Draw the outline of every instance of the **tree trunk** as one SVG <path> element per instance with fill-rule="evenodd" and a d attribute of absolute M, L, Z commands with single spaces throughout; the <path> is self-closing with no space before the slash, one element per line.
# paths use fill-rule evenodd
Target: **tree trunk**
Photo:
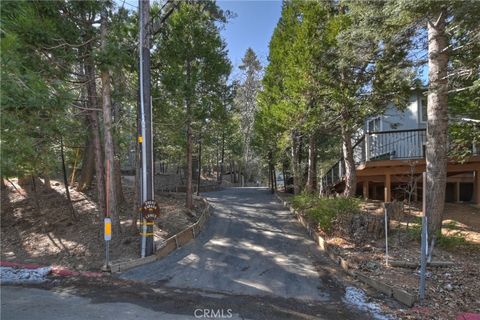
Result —
<path fill-rule="evenodd" d="M 49 176 L 45 175 L 43 176 L 44 180 L 44 184 L 43 184 L 45 189 L 47 190 L 51 190 L 52 189 L 51 185 L 51 181 Z"/>
<path fill-rule="evenodd" d="M 317 178 L 316 174 L 317 168 L 317 164 L 316 157 L 317 159 L 316 140 L 316 136 L 315 134 L 311 134 L 309 138 L 308 162 L 308 171 L 306 187 L 307 192 L 312 193 L 316 192 L 317 186 Z"/>
<path fill-rule="evenodd" d="M 245 187 L 245 185 L 248 181 L 248 166 L 249 150 L 249 146 L 247 142 L 245 149 L 246 148 L 244 155 L 244 161 L 242 170 L 243 176 L 242 174 L 241 186 L 244 187 Z"/>
<path fill-rule="evenodd" d="M 125 198 L 123 190 L 122 181 L 121 163 L 120 160 L 119 156 L 120 150 L 120 146 L 117 139 L 113 136 L 112 135 L 113 143 L 113 148 L 115 157 L 114 161 L 115 183 L 115 188 L 117 204 L 119 205 L 125 202 Z M 114 122 L 118 121 L 118 108 L 114 107 L 114 111 L 116 114 Z M 115 135 L 115 130 L 114 133 Z"/>
<path fill-rule="evenodd" d="M 70 179 L 70 185 L 74 186 L 73 185 L 75 181 L 76 172 L 77 168 L 78 160 L 80 149 L 81 148 L 77 148 L 75 155 L 74 162 L 73 164 L 72 171 Z"/>
<path fill-rule="evenodd" d="M 81 172 L 77 187 L 77 191 L 82 192 L 90 188 L 92 183 L 95 172 L 95 154 L 93 134 L 93 130 L 90 125 L 89 126 L 89 132 L 87 136 L 82 161 L 82 165 Z M 85 121 L 89 124 L 90 122 L 89 116 Z"/>
<path fill-rule="evenodd" d="M 269 174 L 271 193 L 273 194 L 275 191 L 274 172 L 273 157 L 271 150 L 268 155 Z"/>
<path fill-rule="evenodd" d="M 294 188 L 294 194 L 299 194 L 301 191 L 302 177 L 303 173 L 301 171 L 300 164 L 301 154 L 300 156 L 301 149 L 301 145 L 300 141 L 301 137 L 297 129 L 293 129 L 292 134 L 292 163 L 293 180 Z"/>
<path fill-rule="evenodd" d="M 34 200 L 36 209 L 38 210 L 41 215 L 41 210 L 39 201 L 37 185 L 38 179 L 35 175 L 31 175 L 31 188 L 33 195 Z"/>
<path fill-rule="evenodd" d="M 123 190 L 122 181 L 122 179 L 121 164 L 119 159 L 115 158 L 114 163 L 114 169 L 115 175 L 114 173 L 115 181 L 115 188 L 117 204 L 119 205 L 125 202 L 125 198 Z M 114 148 L 114 153 L 117 149 L 115 146 Z"/>
<path fill-rule="evenodd" d="M 354 197 L 356 190 L 356 171 L 353 154 L 353 150 L 351 140 L 351 132 L 344 126 L 342 126 L 342 144 L 343 154 L 345 166 L 345 187 L 343 195 L 347 197 Z"/>
<path fill-rule="evenodd" d="M 120 158 L 120 146 L 118 140 L 115 136 L 118 135 L 118 131 L 114 129 L 113 132 L 113 140 L 115 159 L 114 163 L 115 177 L 115 185 L 116 197 L 118 205 L 119 205 L 125 202 L 125 200 L 122 183 L 122 178 Z M 114 127 L 118 128 L 118 124 L 120 117 L 121 105 L 118 101 L 113 103 L 113 119 Z M 114 73 L 113 81 L 114 91 L 121 91 L 121 79 L 119 79 L 119 72 Z"/>
<path fill-rule="evenodd" d="M 106 216 L 112 218 L 112 224 L 113 232 L 118 235 L 121 234 L 121 226 L 118 214 L 118 208 L 116 188 L 114 146 L 112 134 L 112 115 L 111 92 L 111 82 L 109 70 L 107 66 L 103 66 L 101 72 L 102 94 L 103 124 L 105 161 L 106 165 Z M 107 42 L 107 17 L 106 10 L 102 11 L 101 26 L 101 46 L 102 50 L 106 50 Z"/>
<path fill-rule="evenodd" d="M 187 168 L 186 191 L 186 209 L 193 209 L 193 192 L 192 188 L 193 162 L 192 156 L 193 148 L 192 130 L 190 120 L 187 120 L 187 148 L 186 152 L 187 160 Z"/>
<path fill-rule="evenodd" d="M 102 150 L 99 127 L 98 112 L 94 109 L 98 109 L 97 102 L 97 98 L 95 70 L 91 43 L 89 42 L 86 46 L 86 54 L 84 66 L 86 79 L 88 107 L 93 110 L 89 112 L 88 118 L 90 123 L 94 153 L 95 155 L 95 166 L 97 189 L 99 209 L 105 215 L 105 193 L 104 170 Z"/>
<path fill-rule="evenodd" d="M 77 218 L 75 210 L 72 203 L 69 189 L 68 178 L 65 162 L 64 149 L 63 139 L 61 136 L 60 141 L 60 145 L 61 157 L 63 176 L 64 184 L 66 196 L 67 196 L 68 204 L 73 220 L 77 220 Z"/>
<path fill-rule="evenodd" d="M 202 146 L 201 135 L 199 139 L 198 154 L 198 168 L 197 187 L 197 196 L 201 195 L 200 194 L 201 178 L 201 170 L 202 164 L 201 160 L 202 152 Z"/>
<path fill-rule="evenodd" d="M 222 130 L 222 139 L 221 152 L 221 156 L 220 171 L 219 184 L 222 184 L 223 182 L 224 169 L 225 151 L 225 134 L 223 128 Z"/>
<path fill-rule="evenodd" d="M 448 106 L 448 92 L 447 69 L 449 57 L 446 49 L 448 44 L 445 30 L 447 15 L 444 10 L 434 16 L 435 21 L 428 21 L 428 36 L 429 44 L 428 48 L 429 83 L 427 115 L 427 131 L 426 164 L 427 181 L 426 190 L 427 199 L 426 207 L 429 226 L 429 239 L 433 239 L 441 229 L 445 198 L 447 163 L 447 150 L 448 116 L 447 112 Z"/>

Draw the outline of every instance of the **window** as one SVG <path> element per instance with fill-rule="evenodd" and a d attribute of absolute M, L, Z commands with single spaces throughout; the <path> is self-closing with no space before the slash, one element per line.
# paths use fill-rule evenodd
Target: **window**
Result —
<path fill-rule="evenodd" d="M 381 118 L 379 117 L 373 119 L 368 121 L 367 124 L 367 131 L 370 132 L 377 132 L 381 130 Z"/>
<path fill-rule="evenodd" d="M 422 97 L 420 101 L 420 106 L 419 111 L 420 121 L 423 122 L 427 122 L 427 97 Z"/>

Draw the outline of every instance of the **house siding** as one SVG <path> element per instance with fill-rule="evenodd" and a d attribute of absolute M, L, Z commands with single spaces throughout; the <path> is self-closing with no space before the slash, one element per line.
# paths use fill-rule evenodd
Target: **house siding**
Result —
<path fill-rule="evenodd" d="M 381 120 L 380 131 L 407 130 L 414 129 L 422 129 L 426 128 L 426 123 L 421 121 L 420 114 L 420 107 L 421 92 L 414 92 L 410 97 L 406 109 L 403 111 L 397 109 L 393 103 L 389 104 L 385 112 L 380 117 Z M 373 119 L 378 117 L 371 117 L 366 120 L 364 126 L 364 130 L 368 132 L 368 122 Z"/>

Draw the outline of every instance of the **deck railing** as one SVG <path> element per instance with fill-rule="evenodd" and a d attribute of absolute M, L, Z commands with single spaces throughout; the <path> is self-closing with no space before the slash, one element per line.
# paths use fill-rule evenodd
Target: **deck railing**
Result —
<path fill-rule="evenodd" d="M 402 159 L 414 159 L 423 158 L 425 154 L 426 134 L 426 129 L 412 129 L 410 130 L 401 130 L 377 132 L 371 132 L 367 133 L 363 136 L 354 144 L 353 149 L 354 161 L 357 166 L 368 161 Z M 335 185 L 342 181 L 345 174 L 345 166 L 343 157 L 336 162 L 326 174 L 322 177 L 321 182 L 325 188 L 329 186 Z"/>
<path fill-rule="evenodd" d="M 361 137 L 353 146 L 354 161 L 357 166 L 369 161 L 404 159 L 420 159 L 425 157 L 426 139 L 426 129 L 413 129 L 409 130 L 402 130 L 375 132 L 370 132 Z M 344 159 L 342 156 L 321 179 L 321 184 L 325 191 L 328 186 L 333 186 L 342 181 L 345 174 L 345 166 Z M 474 155 L 480 155 L 480 148 L 473 146 L 472 151 Z"/>

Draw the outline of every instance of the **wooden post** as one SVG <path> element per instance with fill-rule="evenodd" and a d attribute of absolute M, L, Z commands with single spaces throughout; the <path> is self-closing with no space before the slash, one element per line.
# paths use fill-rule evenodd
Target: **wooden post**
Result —
<path fill-rule="evenodd" d="M 459 202 L 460 200 L 460 184 L 459 182 L 455 182 L 454 197 L 454 202 Z"/>
<path fill-rule="evenodd" d="M 474 170 L 474 202 L 478 205 L 480 205 L 480 170 L 476 170 L 475 172 Z"/>
<path fill-rule="evenodd" d="M 367 180 L 363 182 L 363 195 L 364 199 L 368 199 L 369 197 L 369 183 Z"/>
<path fill-rule="evenodd" d="M 371 199 L 377 199 L 377 187 L 374 183 L 372 189 L 372 194 Z"/>
<path fill-rule="evenodd" d="M 384 197 L 384 202 L 390 202 L 391 200 L 391 178 L 390 174 L 386 174 L 385 177 Z"/>

